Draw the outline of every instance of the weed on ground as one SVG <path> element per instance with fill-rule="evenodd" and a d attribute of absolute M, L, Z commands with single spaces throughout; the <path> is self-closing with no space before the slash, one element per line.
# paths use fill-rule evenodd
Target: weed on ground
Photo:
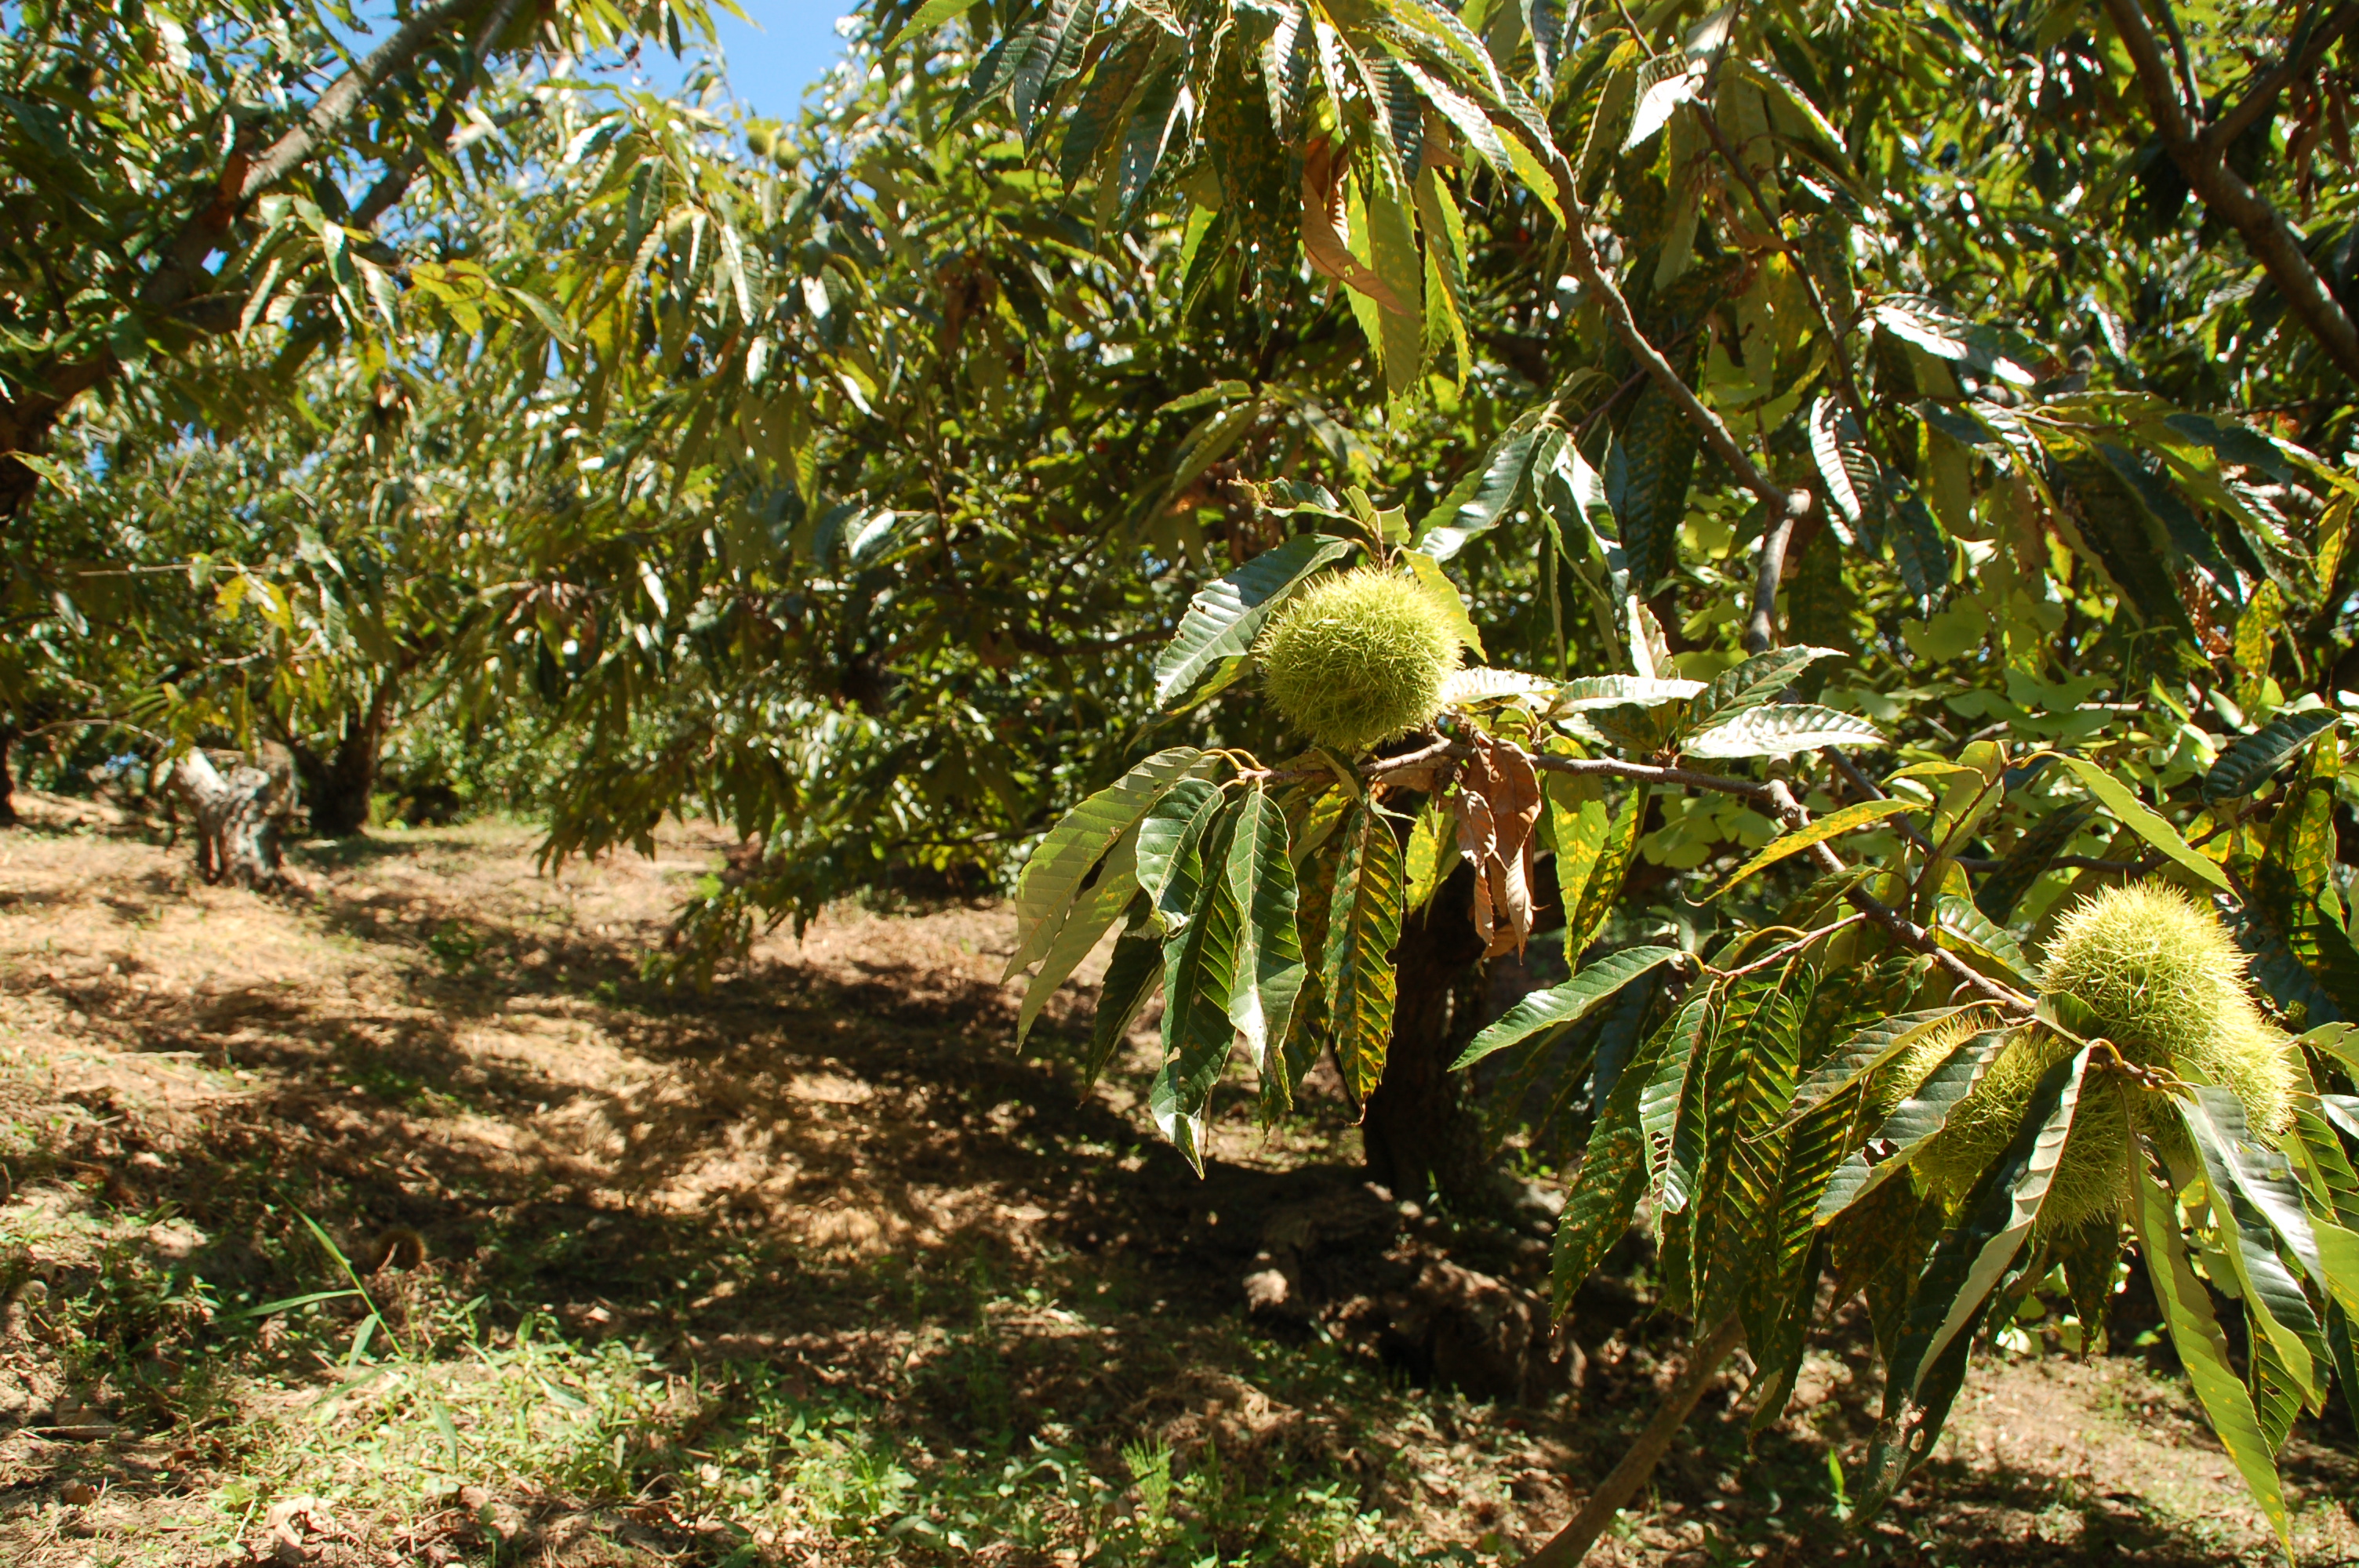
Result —
<path fill-rule="evenodd" d="M 1578 1373 L 1521 1402 L 1462 1393 L 1383 1349 L 1246 1310 L 1262 1217 L 1295 1192 L 1349 1188 L 1356 1139 L 1340 1098 L 1266 1133 L 1237 1095 L 1203 1183 L 1155 1138 L 1143 1105 L 1147 1041 L 1090 1089 L 1072 1065 L 1089 987 L 1068 992 L 1022 1058 L 1000 972 L 1011 923 L 993 906 L 831 914 L 800 943 L 775 936 L 707 993 L 672 994 L 638 978 L 681 894 L 727 848 L 716 834 L 671 830 L 656 858 L 536 872 L 529 829 L 496 823 L 373 838 L 299 853 L 299 893 L 273 899 L 194 885 L 181 856 L 90 813 L 55 806 L 0 848 L 0 1560 L 30 1564 L 655 1563 L 1358 1564 L 1511 1562 L 1560 1524 L 1643 1421 L 1678 1342 L 1650 1303 L 1641 1258 L 1583 1309 Z M 2263 1551 L 2259 1523 L 2177 1381 L 2126 1325 L 2117 1355 L 2074 1360 L 2040 1330 L 1976 1373 L 1930 1474 L 1872 1525 L 1850 1520 L 1846 1481 L 1879 1397 L 1862 1335 L 1842 1314 L 1785 1421 L 1751 1440 L 1736 1375 L 1601 1553 L 1621 1563 L 2231 1563 Z M 2307 1561 L 2359 1559 L 2348 1427 L 2307 1422 L 2288 1456 Z M 1519 1291 L 1538 1283 L 1546 1249 L 1428 1215 L 1399 1224 Z"/>

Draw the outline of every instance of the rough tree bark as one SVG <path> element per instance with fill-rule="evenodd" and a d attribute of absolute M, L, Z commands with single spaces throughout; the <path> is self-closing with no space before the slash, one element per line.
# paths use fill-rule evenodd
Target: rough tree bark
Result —
<path fill-rule="evenodd" d="M 368 821 L 383 740 L 392 718 L 396 687 L 390 680 L 380 685 L 364 712 L 346 716 L 337 745 L 324 759 L 299 748 L 294 754 L 313 835 L 322 838 L 344 838 L 359 835 Z"/>
<path fill-rule="evenodd" d="M 195 816 L 197 862 L 200 876 L 209 883 L 233 882 L 247 888 L 270 889 L 284 884 L 279 833 L 292 768 L 264 768 L 240 762 L 223 772 L 201 751 L 192 750 L 176 763 L 169 777 L 172 786 L 190 805 Z"/>
<path fill-rule="evenodd" d="M 1480 1209 L 1495 1202 L 1478 1114 L 1466 1100 L 1463 1076 L 1450 1071 L 1450 1064 L 1463 1045 L 1484 947 L 1472 923 L 1473 870 L 1462 864 L 1421 911 L 1405 919 L 1395 956 L 1397 987 L 1393 1029 L 1383 1075 L 1364 1108 L 1363 1130 L 1368 1175 L 1401 1198 L 1420 1201 L 1438 1194 L 1457 1206 Z"/>

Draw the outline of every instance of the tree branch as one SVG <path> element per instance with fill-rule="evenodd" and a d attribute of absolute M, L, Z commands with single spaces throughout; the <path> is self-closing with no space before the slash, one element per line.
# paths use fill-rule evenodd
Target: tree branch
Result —
<path fill-rule="evenodd" d="M 2036 1007 L 2032 999 L 1981 973 L 1940 943 L 1938 934 L 1919 925 L 1854 884 L 1845 894 L 1846 900 L 1906 946 L 1930 957 L 1961 985 L 2006 1008 L 2012 1013 L 2027 1016 Z M 1774 811 L 1791 831 L 1809 826 L 1810 816 L 1782 781 L 1772 779 L 1767 786 Z M 1822 842 L 1812 847 L 1810 854 L 1825 872 L 1835 875 L 1848 869 L 1829 845 Z"/>
<path fill-rule="evenodd" d="M 364 107 L 370 91 L 410 64 L 454 18 L 482 4 L 484 0 L 446 0 L 418 11 L 385 42 L 320 93 L 300 123 L 289 128 L 256 157 L 234 153 L 213 200 L 188 220 L 140 290 L 141 302 L 151 309 L 168 310 L 181 304 L 212 280 L 204 265 L 245 205 L 305 163 L 326 139 L 342 128 Z"/>
<path fill-rule="evenodd" d="M 311 156 L 321 143 L 357 113 L 368 92 L 422 52 L 447 23 L 480 4 L 482 0 L 445 0 L 415 13 L 394 35 L 320 94 L 301 124 L 291 128 L 249 166 L 237 195 L 241 205 L 273 186 Z"/>
<path fill-rule="evenodd" d="M 480 83 L 484 67 L 497 38 L 505 32 L 522 0 L 499 0 L 469 49 L 469 62 L 465 77 L 456 84 L 424 137 L 396 168 L 387 169 L 364 195 L 351 215 L 354 228 L 369 229 L 400 200 L 428 158 L 427 148 L 443 146 L 456 130 L 458 106 Z M 531 112 L 527 110 L 501 118 L 503 125 Z"/>
<path fill-rule="evenodd" d="M 1622 1509 L 1640 1491 L 1723 1366 L 1745 1338 L 1741 1320 L 1733 1313 L 1692 1345 L 1684 1369 L 1644 1428 L 1568 1525 L 1524 1561 L 1523 1568 L 1566 1568 L 1580 1563 Z"/>
<path fill-rule="evenodd" d="M 1602 302 L 1608 321 L 1625 348 L 1701 435 L 1706 445 L 1771 511 L 1799 514 L 1810 505 L 1807 491 L 1785 492 L 1745 451 L 1723 421 L 1706 406 L 1641 330 L 1626 299 L 1606 271 L 1590 236 L 1590 214 L 1580 200 L 1578 177 L 1560 150 L 1549 139 L 1545 148 L 1551 175 L 1557 182 L 1566 217 L 1565 234 L 1576 274 Z"/>
<path fill-rule="evenodd" d="M 1790 506 L 1782 510 L 1771 510 L 1759 547 L 1752 604 L 1744 645 L 1748 654 L 1760 654 L 1777 646 L 1775 607 L 1789 543 L 1801 514 Z M 1808 492 L 1794 492 L 1807 503 Z"/>
<path fill-rule="evenodd" d="M 2165 146 L 2203 203 L 2234 227 L 2286 299 L 2291 312 L 2347 377 L 2359 382 L 2359 330 L 2326 285 L 2304 251 L 2300 236 L 2277 210 L 2225 164 L 2225 147 L 2194 120 L 2173 79 L 2171 69 L 2136 0 L 2104 0 L 2105 9 L 2131 59 Z"/>
<path fill-rule="evenodd" d="M 1762 803 L 1791 831 L 1809 827 L 1811 818 L 1783 781 L 1753 782 L 1684 768 L 1632 762 L 1604 758 L 1573 758 L 1526 752 L 1527 760 L 1535 770 L 1581 775 L 1614 777 L 1647 784 L 1707 789 L 1741 795 Z M 1940 944 L 1938 935 L 1854 885 L 1844 895 L 1848 903 L 1908 948 L 1930 957 L 1960 984 L 2018 1014 L 2027 1015 L 2036 1007 L 2032 999 L 1979 972 Z M 1473 751 L 1463 743 L 1445 739 L 1413 752 L 1364 764 L 1361 775 L 1375 781 L 1444 759 L 1469 756 Z M 1848 869 L 1828 844 L 1814 845 L 1810 853 L 1824 871 L 1840 874 Z M 1273 780 L 1299 775 L 1273 773 L 1262 776 Z"/>
<path fill-rule="evenodd" d="M 2279 95 L 2293 81 L 2315 70 L 2328 49 L 2359 21 L 2359 0 L 2344 0 L 2324 22 L 2306 35 L 2298 27 L 2288 56 L 2276 66 L 2251 78 L 2236 105 L 2210 127 L 2205 138 L 2223 154 L 2254 123 L 2271 110 Z"/>

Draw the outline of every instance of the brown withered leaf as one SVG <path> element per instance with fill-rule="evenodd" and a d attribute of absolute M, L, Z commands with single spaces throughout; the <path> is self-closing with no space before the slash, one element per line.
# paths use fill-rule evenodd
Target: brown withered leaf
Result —
<path fill-rule="evenodd" d="M 1473 915 L 1475 930 L 1485 945 L 1486 956 L 1524 948 L 1534 925 L 1531 888 L 1534 830 L 1541 809 L 1541 793 L 1535 769 L 1520 751 L 1477 731 L 1472 741 L 1473 752 L 1462 770 L 1457 836 L 1461 851 L 1477 872 Z"/>
<path fill-rule="evenodd" d="M 1302 178 L 1302 235 L 1306 254 L 1316 271 L 1360 292 L 1386 310 L 1402 314 L 1417 313 L 1388 288 L 1375 270 L 1351 253 L 1343 232 L 1346 209 L 1343 184 L 1349 169 L 1348 157 L 1341 157 L 1324 136 L 1315 139 L 1305 152 Z"/>

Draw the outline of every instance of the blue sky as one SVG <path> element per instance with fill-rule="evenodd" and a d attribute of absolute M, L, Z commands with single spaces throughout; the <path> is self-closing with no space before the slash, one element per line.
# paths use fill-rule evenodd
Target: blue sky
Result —
<path fill-rule="evenodd" d="M 842 41 L 834 29 L 837 17 L 853 8 L 853 0 L 738 0 L 750 23 L 715 10 L 716 27 L 734 95 L 757 115 L 791 119 L 806 89 L 842 55 Z M 650 81 L 659 88 L 676 87 L 683 73 L 679 63 L 659 48 L 650 48 L 641 56 Z"/>

